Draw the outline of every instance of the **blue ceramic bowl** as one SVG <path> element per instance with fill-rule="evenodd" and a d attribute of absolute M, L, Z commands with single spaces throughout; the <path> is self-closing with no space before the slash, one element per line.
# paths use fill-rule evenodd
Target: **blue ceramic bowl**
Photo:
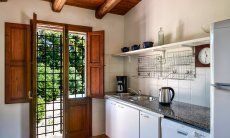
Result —
<path fill-rule="evenodd" d="M 134 51 L 135 50 L 139 50 L 140 49 L 140 45 L 133 45 L 132 47 L 131 45 L 131 50 Z"/>
<path fill-rule="evenodd" d="M 148 48 L 153 47 L 153 44 L 155 43 L 148 41 L 150 42 L 144 42 L 143 44 L 143 48 Z"/>
<path fill-rule="evenodd" d="M 124 52 L 128 52 L 129 51 L 129 47 L 124 47 L 120 49 L 122 50 L 120 51 Z"/>

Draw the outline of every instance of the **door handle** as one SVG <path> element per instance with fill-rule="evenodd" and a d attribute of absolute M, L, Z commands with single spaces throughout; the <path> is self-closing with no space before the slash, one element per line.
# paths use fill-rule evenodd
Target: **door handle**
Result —
<path fill-rule="evenodd" d="M 210 85 L 218 89 L 226 90 L 230 90 L 230 83 L 215 83 Z"/>
<path fill-rule="evenodd" d="M 226 87 L 230 87 L 230 83 L 216 83 L 212 84 L 212 86 L 217 87 L 225 86 Z"/>
<path fill-rule="evenodd" d="M 29 99 L 33 99 L 31 91 L 28 92 L 28 97 Z"/>

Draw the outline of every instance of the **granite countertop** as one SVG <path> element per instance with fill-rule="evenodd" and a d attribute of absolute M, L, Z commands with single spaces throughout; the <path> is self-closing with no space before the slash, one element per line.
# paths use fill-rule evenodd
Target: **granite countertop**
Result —
<path fill-rule="evenodd" d="M 196 128 L 203 130 L 203 131 L 210 132 L 210 110 L 208 107 L 204 107 L 190 104 L 186 103 L 179 102 L 173 101 L 171 105 L 172 106 L 164 106 L 159 104 L 158 99 L 156 99 L 152 101 L 145 100 L 141 101 L 131 101 L 129 98 L 125 97 L 119 97 L 114 93 L 110 93 L 112 94 L 106 94 L 106 98 L 112 98 L 120 100 L 129 104 L 131 104 L 150 111 L 161 114 L 166 118 L 172 119 L 180 122 L 188 124 Z"/>

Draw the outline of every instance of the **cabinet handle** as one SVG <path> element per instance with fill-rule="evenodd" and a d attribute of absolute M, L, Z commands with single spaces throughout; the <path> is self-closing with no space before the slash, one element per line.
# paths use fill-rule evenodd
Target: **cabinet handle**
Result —
<path fill-rule="evenodd" d="M 140 115 L 146 118 L 149 118 L 149 116 L 147 115 L 142 114 Z"/>
<path fill-rule="evenodd" d="M 112 105 L 116 105 L 116 103 L 109 103 Z"/>
<path fill-rule="evenodd" d="M 177 130 L 177 133 L 182 135 L 187 136 L 188 134 L 189 133 L 179 130 Z"/>
<path fill-rule="evenodd" d="M 118 105 L 118 107 L 123 108 L 125 107 Z"/>
<path fill-rule="evenodd" d="M 142 117 L 149 118 L 149 116 L 145 115 Z"/>

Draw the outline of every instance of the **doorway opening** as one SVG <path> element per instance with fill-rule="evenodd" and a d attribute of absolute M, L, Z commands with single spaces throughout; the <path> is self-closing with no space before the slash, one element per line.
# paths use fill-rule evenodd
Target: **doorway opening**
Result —
<path fill-rule="evenodd" d="M 85 81 L 86 75 L 86 54 L 87 34 L 86 32 L 72 31 L 68 31 L 66 39 L 64 39 L 64 30 L 62 26 L 55 26 L 40 24 L 37 25 L 36 46 L 36 81 L 37 85 L 36 90 L 36 112 L 35 116 L 36 120 L 36 137 L 40 138 L 49 137 L 64 137 L 64 125 L 65 119 L 71 127 L 72 126 L 68 120 L 72 118 L 69 113 L 65 118 L 65 112 L 68 112 L 70 110 L 64 108 L 73 106 L 78 107 L 78 106 L 84 109 L 85 101 L 87 101 L 87 105 L 89 104 L 88 99 L 86 93 L 86 86 Z M 73 123 L 74 129 L 78 130 L 82 130 L 81 125 L 78 124 L 85 120 L 79 119 L 74 125 Z M 81 110 L 77 110 L 77 113 L 75 117 L 81 116 Z M 66 133 L 72 133 L 71 131 Z"/>
<path fill-rule="evenodd" d="M 62 89 L 63 83 L 63 34 L 62 29 L 43 26 L 41 24 L 37 29 L 37 45 L 36 49 L 37 59 L 37 78 L 36 109 L 36 137 L 46 137 L 55 136 L 62 137 L 63 129 L 63 87 Z"/>

